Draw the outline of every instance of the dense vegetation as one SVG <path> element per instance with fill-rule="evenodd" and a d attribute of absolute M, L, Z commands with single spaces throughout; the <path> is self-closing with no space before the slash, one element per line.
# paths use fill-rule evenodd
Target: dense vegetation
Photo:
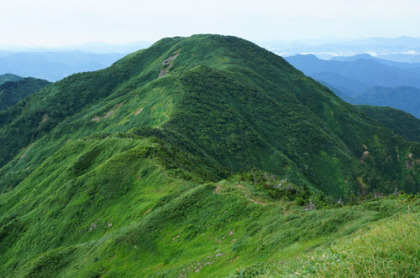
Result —
<path fill-rule="evenodd" d="M 365 105 L 361 105 L 357 107 L 369 116 L 377 121 L 382 125 L 399 134 L 408 140 L 420 142 L 420 120 L 417 118 L 405 112 L 395 109 L 388 107 L 382 107 Z"/>
<path fill-rule="evenodd" d="M 24 78 L 21 77 L 16 75 L 10 74 L 2 74 L 4 75 L 0 75 L 0 85 L 6 82 L 13 81 L 18 81 Z"/>
<path fill-rule="evenodd" d="M 346 248 L 359 232 L 374 228 L 382 223 L 408 223 L 419 214 L 419 198 L 413 195 L 419 192 L 418 160 L 420 144 L 408 140 L 414 135 L 374 119 L 364 110 L 343 102 L 325 87 L 300 73 L 281 58 L 246 41 L 233 37 L 198 35 L 188 38 L 173 38 L 161 40 L 149 48 L 129 55 L 105 70 L 75 75 L 48 86 L 0 114 L 0 261 L 0 277 L 173 277 L 202 276 L 206 277 L 277 275 L 294 269 L 297 255 L 323 251 L 331 241 L 337 242 L 337 248 Z M 417 259 L 407 249 L 406 262 Z M 277 267 L 279 261 L 288 261 L 287 269 Z M 408 274 L 419 273 L 419 266 L 415 264 Z M 374 231 L 368 238 L 376 240 Z M 411 225 L 404 232 L 411 233 Z"/>
<path fill-rule="evenodd" d="M 16 81 L 9 81 L 4 83 L 0 85 L 0 110 L 4 110 L 16 104 L 20 100 L 38 91 L 50 83 L 48 81 L 32 78 L 26 78 Z"/>

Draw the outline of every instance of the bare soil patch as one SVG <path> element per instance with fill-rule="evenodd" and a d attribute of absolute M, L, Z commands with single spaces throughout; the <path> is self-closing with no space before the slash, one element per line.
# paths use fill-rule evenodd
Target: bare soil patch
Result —
<path fill-rule="evenodd" d="M 140 114 L 143 110 L 143 109 L 141 106 L 140 108 L 136 110 L 135 115 L 136 115 Z"/>
<path fill-rule="evenodd" d="M 168 74 L 169 70 L 172 66 L 173 65 L 173 61 L 179 56 L 179 51 L 181 50 L 177 50 L 174 55 L 169 57 L 166 59 L 162 61 L 162 68 L 158 76 L 158 78 L 159 78 Z"/>

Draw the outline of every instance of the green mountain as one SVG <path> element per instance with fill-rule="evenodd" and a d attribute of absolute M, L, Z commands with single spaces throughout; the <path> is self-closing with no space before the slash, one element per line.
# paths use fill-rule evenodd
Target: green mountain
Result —
<path fill-rule="evenodd" d="M 384 107 L 365 105 L 360 105 L 359 108 L 370 117 L 378 121 L 381 125 L 386 127 L 396 133 L 411 141 L 420 141 L 420 120 L 417 118 L 403 111 L 388 107 Z"/>
<path fill-rule="evenodd" d="M 38 91 L 50 83 L 44 80 L 32 78 L 25 78 L 15 81 L 9 81 L 4 83 L 0 85 L 0 111 L 8 108 L 16 104 L 20 100 Z"/>
<path fill-rule="evenodd" d="M 101 71 L 77 74 L 50 85 L 0 114 L 0 261 L 0 277 L 178 277 L 195 276 L 216 277 L 249 273 L 260 274 L 283 271 L 272 266 L 276 261 L 289 260 L 301 253 L 369 227 L 377 220 L 407 222 L 406 214 L 417 218 L 420 205 L 417 197 L 382 198 L 388 193 L 418 193 L 420 145 L 388 129 L 359 108 L 343 102 L 325 87 L 305 76 L 276 55 L 239 38 L 211 35 L 198 35 L 187 38 L 178 37 L 160 40 L 149 48 L 132 54 Z M 410 276 L 420 268 L 403 268 L 415 260 L 408 249 L 400 252 L 406 256 L 393 271 Z M 359 199 L 377 198 L 357 205 Z M 270 263 L 269 267 L 254 265 L 260 262 Z M 350 204 L 341 208 L 343 202 Z"/>
<path fill-rule="evenodd" d="M 24 78 L 21 77 L 16 75 L 10 74 L 2 74 L 4 75 L 0 75 L 0 85 L 6 82 L 11 81 L 18 81 Z"/>

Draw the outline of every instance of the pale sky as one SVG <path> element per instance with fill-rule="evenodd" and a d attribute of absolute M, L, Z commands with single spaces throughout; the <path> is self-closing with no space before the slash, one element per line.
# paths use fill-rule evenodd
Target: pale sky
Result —
<path fill-rule="evenodd" d="M 261 0 L 169 0 L 138 1 L 127 0 L 0 0 L 0 46 L 56 46 L 80 44 L 91 42 L 103 42 L 120 44 L 137 41 L 155 41 L 164 37 L 183 36 L 199 33 L 213 33 L 237 36 L 254 41 L 275 40 L 290 40 L 328 38 L 352 38 L 412 36 L 420 38 L 420 0 Z"/>

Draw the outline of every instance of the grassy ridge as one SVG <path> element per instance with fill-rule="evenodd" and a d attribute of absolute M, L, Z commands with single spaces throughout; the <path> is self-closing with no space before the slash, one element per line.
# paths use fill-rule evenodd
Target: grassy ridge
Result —
<path fill-rule="evenodd" d="M 24 184 L 39 184 L 35 187 L 26 186 L 2 196 L 0 227 L 2 251 L 0 257 L 3 263 L 0 274 L 7 277 L 113 277 L 136 277 L 141 276 L 164 277 L 176 277 L 183 275 L 194 277 L 217 277 L 230 275 L 234 269 L 261 262 L 287 261 L 310 248 L 328 245 L 331 240 L 352 234 L 378 220 L 406 213 L 408 206 L 413 213 L 419 211 L 418 199 L 387 199 L 367 202 L 360 205 L 335 208 L 315 195 L 288 191 L 266 187 L 274 182 L 272 177 L 262 173 L 251 173 L 249 177 L 257 183 L 242 180 L 243 176 L 236 176 L 218 183 L 197 184 L 201 177 L 183 177 L 178 170 L 166 169 L 166 151 L 160 151 L 159 141 L 147 139 L 110 137 L 102 139 L 82 140 L 70 143 L 61 149 L 25 180 Z M 304 206 L 314 202 L 317 210 L 305 210 Z M 43 170 L 51 173 L 48 180 L 41 179 Z"/>

